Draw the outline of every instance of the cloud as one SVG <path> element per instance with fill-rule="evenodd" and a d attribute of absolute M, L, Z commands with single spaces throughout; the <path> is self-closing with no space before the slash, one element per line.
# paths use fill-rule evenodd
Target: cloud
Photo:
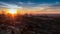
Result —
<path fill-rule="evenodd" d="M 23 8 L 31 6 L 35 3 L 27 2 L 28 3 L 22 2 L 16 2 L 16 5 L 14 2 L 12 5 L 12 3 L 0 2 L 0 7 L 9 8 L 21 8 L 25 7 Z"/>
<path fill-rule="evenodd" d="M 9 8 L 21 8 L 31 11 L 60 11 L 60 3 L 59 5 L 60 2 L 50 3 L 44 3 L 40 4 L 29 2 L 18 2 L 15 4 L 14 2 L 13 4 L 4 2 L 0 2 L 0 7 Z"/>
<path fill-rule="evenodd" d="M 2 2 L 0 2 L 0 7 L 9 8 L 22 8 L 22 7 L 15 4 L 11 4 Z"/>
<path fill-rule="evenodd" d="M 29 2 L 17 2 L 17 5 L 25 7 L 29 7 L 30 5 L 30 7 L 35 5 L 35 3 Z"/>
<path fill-rule="evenodd" d="M 37 4 L 36 6 L 32 7 L 27 7 L 34 11 L 54 11 L 52 12 L 56 11 L 60 11 L 60 2 L 56 2 L 54 3 L 47 3 Z"/>

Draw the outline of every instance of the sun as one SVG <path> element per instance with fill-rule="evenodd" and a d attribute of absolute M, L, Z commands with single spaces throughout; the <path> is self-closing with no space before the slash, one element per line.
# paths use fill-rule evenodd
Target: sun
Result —
<path fill-rule="evenodd" d="M 16 14 L 17 12 L 17 10 L 15 9 L 10 9 L 9 8 L 8 13 L 12 14 Z"/>

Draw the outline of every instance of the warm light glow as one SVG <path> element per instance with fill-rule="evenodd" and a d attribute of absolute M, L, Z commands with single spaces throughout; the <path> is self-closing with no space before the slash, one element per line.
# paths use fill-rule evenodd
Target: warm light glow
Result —
<path fill-rule="evenodd" d="M 17 12 L 17 10 L 15 9 L 10 9 L 9 8 L 8 13 L 12 14 L 16 14 Z"/>

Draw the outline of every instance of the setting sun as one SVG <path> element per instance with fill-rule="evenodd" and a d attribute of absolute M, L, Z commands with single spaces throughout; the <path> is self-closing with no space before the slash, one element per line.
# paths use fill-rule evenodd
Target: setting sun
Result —
<path fill-rule="evenodd" d="M 17 10 L 15 9 L 10 9 L 9 8 L 8 13 L 12 14 L 16 14 L 17 12 Z"/>

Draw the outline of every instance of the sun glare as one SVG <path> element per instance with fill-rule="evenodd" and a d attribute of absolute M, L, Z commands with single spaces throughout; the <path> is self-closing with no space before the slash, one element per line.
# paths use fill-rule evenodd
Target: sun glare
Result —
<path fill-rule="evenodd" d="M 16 14 L 17 12 L 17 10 L 15 9 L 10 9 L 9 8 L 8 13 L 12 14 Z"/>

